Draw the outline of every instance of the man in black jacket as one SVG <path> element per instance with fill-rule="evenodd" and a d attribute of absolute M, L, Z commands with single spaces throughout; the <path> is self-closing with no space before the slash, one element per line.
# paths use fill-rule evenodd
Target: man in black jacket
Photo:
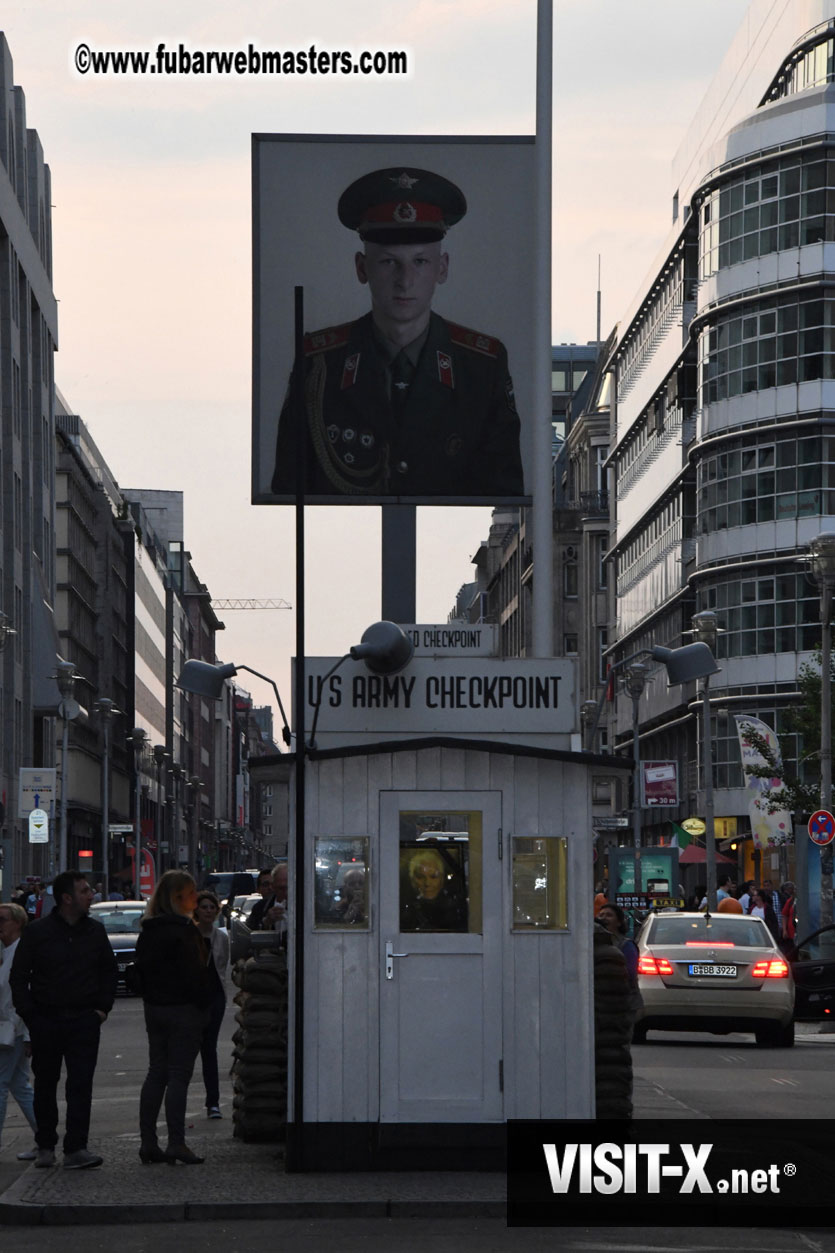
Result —
<path fill-rule="evenodd" d="M 103 925 L 88 918 L 94 892 L 80 871 L 67 871 L 56 877 L 54 884 L 55 909 L 46 917 L 31 923 L 20 937 L 9 980 L 15 1009 L 29 1028 L 31 1040 L 38 1167 L 53 1167 L 58 1136 L 57 1089 L 63 1061 L 66 1068 L 66 1093 L 67 1107 L 63 1165 L 66 1170 L 101 1166 L 103 1158 L 87 1150 L 93 1083 L 101 1027 L 113 1006 L 117 984 L 117 963 Z"/>

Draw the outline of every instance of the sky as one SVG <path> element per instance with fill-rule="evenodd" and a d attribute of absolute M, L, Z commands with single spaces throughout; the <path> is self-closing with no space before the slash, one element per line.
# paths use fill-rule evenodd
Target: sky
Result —
<path fill-rule="evenodd" d="M 300 5 L 297 0 L 239 0 L 234 7 L 209 0 L 115 4 L 97 0 L 5 0 L 1 22 L 27 102 L 27 122 L 39 135 L 52 176 L 54 281 L 59 313 L 58 387 L 86 424 L 121 487 L 184 491 L 185 545 L 212 596 L 296 599 L 293 509 L 250 505 L 251 325 L 251 133 L 258 132 L 329 134 L 532 134 L 535 128 L 535 0 L 364 0 Z M 668 228 L 672 157 L 748 4 L 745 0 L 554 0 L 553 340 L 558 343 L 594 340 L 599 256 L 602 275 L 604 338 L 634 295 Z M 376 507 L 320 507 L 307 510 L 307 654 L 340 656 L 380 614 L 379 570 L 380 516 Z M 160 43 L 189 50 L 232 49 L 407 50 L 408 77 L 81 75 L 74 67 L 75 48 L 83 42 L 95 50 L 155 49 Z M 417 621 L 444 622 L 490 524 L 489 508 L 419 509 Z M 276 678 L 288 706 L 296 614 L 275 610 L 223 613 L 218 655 Z M 257 703 L 272 701 L 268 687 L 243 675 Z"/>

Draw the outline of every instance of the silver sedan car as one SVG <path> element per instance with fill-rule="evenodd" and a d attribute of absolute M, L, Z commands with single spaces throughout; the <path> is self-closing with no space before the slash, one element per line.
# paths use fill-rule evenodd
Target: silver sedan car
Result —
<path fill-rule="evenodd" d="M 795 991 L 791 970 L 764 922 L 755 916 L 695 913 L 664 913 L 648 917 L 638 935 L 638 982 L 644 1006 L 636 1021 L 633 1040 L 644 1043 L 648 1030 L 703 1031 L 724 1034 L 733 1031 L 754 1032 L 758 1046 L 790 1047 L 794 1042 L 793 1012 Z"/>

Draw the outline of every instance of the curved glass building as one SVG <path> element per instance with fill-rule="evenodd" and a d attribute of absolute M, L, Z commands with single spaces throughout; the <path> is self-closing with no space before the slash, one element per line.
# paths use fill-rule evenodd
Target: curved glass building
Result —
<path fill-rule="evenodd" d="M 688 643 L 693 612 L 714 609 L 720 629 L 716 649 L 721 671 L 710 683 L 717 816 L 735 818 L 742 841 L 750 830 L 734 714 L 756 715 L 782 735 L 789 706 L 796 701 L 798 672 L 820 642 L 820 595 L 802 559 L 814 535 L 835 529 L 835 0 L 754 1 L 675 162 L 672 229 L 650 277 L 625 321 L 610 361 L 617 401 L 609 466 L 614 498 L 611 558 L 615 567 L 611 664 L 655 643 Z M 655 671 L 639 700 L 642 760 L 678 760 L 682 787 L 677 819 L 704 812 L 700 781 L 700 696 L 694 685 L 668 689 L 664 671 Z M 632 699 L 621 693 L 612 711 L 613 744 L 632 751 Z M 653 843 L 661 819 L 645 813 L 644 840 Z M 801 773 L 796 743 L 788 739 L 786 768 Z M 762 864 L 765 877 L 789 871 L 785 858 Z"/>

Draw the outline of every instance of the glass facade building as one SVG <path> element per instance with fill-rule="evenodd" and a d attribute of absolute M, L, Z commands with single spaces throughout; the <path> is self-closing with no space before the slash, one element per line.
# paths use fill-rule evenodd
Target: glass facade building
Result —
<path fill-rule="evenodd" d="M 722 671 L 710 681 L 717 815 L 736 816 L 742 837 L 750 830 L 733 713 L 759 717 L 783 735 L 802 664 L 812 659 L 821 637 L 819 592 L 804 570 L 803 556 L 815 534 L 835 530 L 835 87 L 835 3 L 777 3 L 768 25 L 743 24 L 673 166 L 684 173 L 673 197 L 675 219 L 654 279 L 635 300 L 610 359 L 617 400 L 609 468 L 615 503 L 610 555 L 615 570 L 608 658 L 613 664 L 654 643 L 676 646 L 689 642 L 692 613 L 713 609 L 720 628 L 715 651 Z M 654 673 L 640 701 L 641 756 L 648 759 L 678 758 L 683 787 L 678 819 L 701 811 L 701 694 L 694 685 L 668 689 L 663 671 Z M 609 742 L 632 752 L 632 702 L 622 693 L 614 705 Z M 789 734 L 783 746 L 788 771 L 797 767 L 798 744 Z"/>

